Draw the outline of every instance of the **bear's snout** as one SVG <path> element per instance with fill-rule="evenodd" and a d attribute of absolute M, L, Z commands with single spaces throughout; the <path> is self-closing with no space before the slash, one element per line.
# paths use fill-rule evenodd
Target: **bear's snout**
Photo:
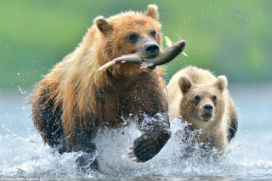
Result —
<path fill-rule="evenodd" d="M 203 107 L 204 112 L 210 114 L 212 112 L 213 108 L 214 107 L 210 104 L 205 104 Z"/>
<path fill-rule="evenodd" d="M 144 45 L 144 49 L 147 55 L 151 58 L 157 56 L 159 54 L 160 48 L 156 43 L 148 43 Z"/>
<path fill-rule="evenodd" d="M 205 114 L 202 114 L 202 118 L 203 117 L 205 121 L 210 121 L 208 120 L 212 119 L 213 115 L 213 105 L 209 104 L 205 104 L 203 107 L 203 113 Z"/>

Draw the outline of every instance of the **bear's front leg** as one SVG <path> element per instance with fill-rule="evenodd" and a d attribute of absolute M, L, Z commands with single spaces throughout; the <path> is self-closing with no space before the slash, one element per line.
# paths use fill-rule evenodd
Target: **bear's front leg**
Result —
<path fill-rule="evenodd" d="M 145 133 L 134 141 L 133 154 L 135 155 L 137 163 L 138 162 L 145 162 L 151 159 L 157 154 L 158 154 L 163 147 L 171 136 L 170 125 L 169 120 L 167 114 L 162 115 L 164 116 L 156 116 L 150 120 L 146 121 L 146 119 L 142 119 L 140 122 L 140 130 L 146 131 L 145 132 Z"/>
<path fill-rule="evenodd" d="M 98 162 L 96 159 L 96 147 L 94 142 L 93 141 L 92 136 L 92 132 L 93 130 L 89 128 L 83 128 L 80 132 L 76 134 L 75 142 L 74 147 L 70 150 L 73 151 L 77 152 L 81 151 L 81 152 L 80 156 L 76 159 L 76 161 L 79 171 L 86 172 L 88 172 L 90 169 L 94 171 L 99 171 L 99 167 Z"/>

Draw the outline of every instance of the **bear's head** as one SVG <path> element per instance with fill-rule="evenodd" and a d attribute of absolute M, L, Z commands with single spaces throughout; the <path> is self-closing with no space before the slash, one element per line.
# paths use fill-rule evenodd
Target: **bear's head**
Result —
<path fill-rule="evenodd" d="M 130 11 L 119 14 L 106 19 L 104 17 L 100 16 L 95 19 L 95 24 L 100 33 L 100 35 L 103 40 L 103 45 L 100 49 L 105 52 L 101 53 L 104 57 L 102 58 L 104 62 L 103 63 L 110 61 L 115 58 L 126 54 L 130 54 L 135 53 L 143 57 L 149 58 L 154 57 L 159 54 L 162 36 L 160 30 L 161 26 L 158 20 L 159 16 L 158 11 L 156 5 L 149 5 L 147 9 L 144 13 Z M 136 66 L 134 65 L 128 65 L 131 66 Z"/>
<path fill-rule="evenodd" d="M 181 115 L 183 119 L 194 124 L 202 125 L 211 122 L 215 120 L 221 120 L 225 107 L 224 91 L 226 90 L 227 86 L 227 80 L 225 76 L 219 76 L 215 81 L 210 84 L 194 84 L 187 76 L 182 76 L 179 80 L 179 86 L 182 92 L 183 96 L 180 106 Z"/>

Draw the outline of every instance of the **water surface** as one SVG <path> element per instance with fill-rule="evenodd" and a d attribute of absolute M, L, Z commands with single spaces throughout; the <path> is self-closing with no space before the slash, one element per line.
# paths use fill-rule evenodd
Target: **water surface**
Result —
<path fill-rule="evenodd" d="M 0 93 L 0 180 L 272 180 L 272 94 L 272 86 L 268 85 L 262 86 L 244 85 L 246 86 L 239 86 L 231 87 L 231 93 L 238 110 L 239 118 L 239 128 L 236 137 L 228 147 L 226 155 L 221 158 L 217 158 L 213 152 L 207 157 L 203 159 L 201 151 L 196 151 L 192 153 L 192 157 L 184 158 L 182 155 L 186 145 L 179 144 L 182 137 L 182 131 L 185 125 L 181 124 L 179 120 L 175 120 L 172 124 L 173 137 L 156 157 L 147 163 L 135 163 L 127 154 L 135 139 L 140 133 L 133 128 L 126 128 L 122 130 L 108 131 L 107 130 L 96 138 L 99 143 L 97 157 L 101 160 L 101 164 L 103 173 L 94 173 L 96 172 L 83 173 L 77 170 L 75 160 L 81 153 L 71 153 L 59 154 L 43 143 L 39 135 L 33 126 L 31 119 L 31 111 L 29 106 L 27 105 L 29 93 L 21 90 L 13 93 Z"/>

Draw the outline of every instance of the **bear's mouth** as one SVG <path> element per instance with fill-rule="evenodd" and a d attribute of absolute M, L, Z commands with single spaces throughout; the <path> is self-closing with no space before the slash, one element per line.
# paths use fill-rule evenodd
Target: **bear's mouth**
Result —
<path fill-rule="evenodd" d="M 207 123 L 212 117 L 213 116 L 209 113 L 204 113 L 202 116 Z"/>
<path fill-rule="evenodd" d="M 98 68 L 99 71 L 105 71 L 110 67 L 115 64 L 121 64 L 119 63 L 125 64 L 123 63 L 132 64 L 137 64 L 142 68 L 149 69 L 153 70 L 156 66 L 165 64 L 171 61 L 183 51 L 186 45 L 186 41 L 185 40 L 181 40 L 177 42 L 174 45 L 163 50 L 157 56 L 152 58 L 148 58 L 142 57 L 136 53 L 132 54 L 123 55 L 110 61 Z"/>

